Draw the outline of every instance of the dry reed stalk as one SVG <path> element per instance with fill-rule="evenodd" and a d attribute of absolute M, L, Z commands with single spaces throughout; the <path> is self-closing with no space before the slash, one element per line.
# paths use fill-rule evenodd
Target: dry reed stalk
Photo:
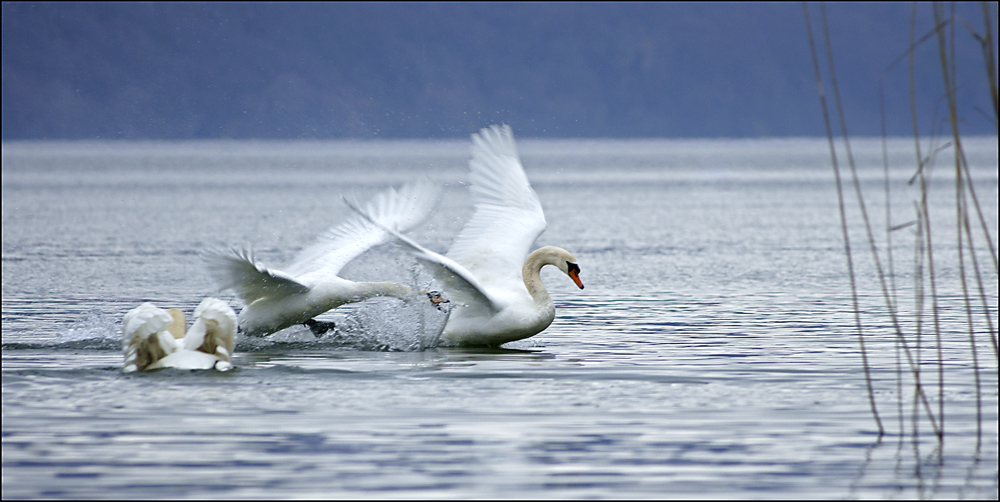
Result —
<path fill-rule="evenodd" d="M 811 52 L 815 70 L 819 94 L 833 165 L 838 198 L 838 206 L 840 212 L 847 264 L 849 273 L 852 301 L 854 309 L 860 350 L 869 398 L 870 406 L 878 427 L 880 436 L 884 434 L 884 429 L 877 409 L 864 340 L 863 328 L 861 320 L 853 262 L 853 256 L 851 250 L 842 185 L 830 118 L 825 96 L 822 77 L 809 15 L 808 6 L 803 4 Z"/>
<path fill-rule="evenodd" d="M 909 59 L 910 104 L 917 168 L 909 184 L 919 181 L 919 200 L 914 202 L 917 220 L 898 225 L 892 225 L 891 199 L 884 108 L 880 107 L 882 115 L 882 145 L 886 206 L 886 255 L 888 266 L 888 281 L 874 236 L 851 147 L 837 81 L 825 5 L 820 3 L 820 14 L 828 75 L 846 157 L 869 249 L 878 278 L 886 311 L 895 334 L 897 367 L 897 410 L 899 414 L 901 437 L 904 430 L 902 403 L 902 369 L 900 350 L 904 355 L 914 387 L 914 439 L 921 408 L 941 444 L 945 436 L 945 372 L 938 286 L 928 196 L 928 169 L 942 149 L 951 148 L 954 154 L 955 204 L 958 279 L 960 283 L 976 391 L 977 421 L 977 441 L 982 442 L 982 367 L 977 345 L 977 335 L 988 331 L 994 351 L 994 359 L 1000 359 L 992 312 L 996 309 L 988 296 L 978 255 L 974 218 L 978 218 L 979 228 L 992 258 L 994 278 L 998 274 L 996 251 L 991 233 L 977 196 L 960 134 L 956 86 L 956 17 L 954 5 L 949 13 L 941 3 L 933 4 L 934 27 L 920 38 L 916 37 L 917 4 L 913 7 L 909 46 L 904 54 L 889 64 L 890 68 L 905 58 Z M 948 112 L 951 142 L 938 148 L 931 148 L 926 156 L 922 152 L 917 110 L 914 52 L 919 45 L 936 39 Z M 859 344 L 871 409 L 882 436 L 884 429 L 878 411 L 859 306 L 854 260 L 848 228 L 840 168 L 808 4 L 803 4 L 809 42 L 833 167 Z M 914 290 L 915 330 L 912 348 L 900 322 L 892 240 L 892 232 L 916 225 L 914 248 L 915 283 Z M 931 407 L 920 370 L 925 311 L 929 294 L 932 318 L 937 370 L 938 404 L 936 412 Z M 997 106 L 996 84 L 992 46 L 993 34 L 989 4 L 983 3 L 986 31 L 982 37 L 966 22 L 969 31 L 984 47 L 983 52 L 990 83 L 996 124 Z M 983 312 L 981 316 L 973 311 L 974 296 L 978 296 Z M 883 95 L 883 81 L 879 81 L 880 105 Z M 975 292 L 968 281 L 974 277 Z"/>

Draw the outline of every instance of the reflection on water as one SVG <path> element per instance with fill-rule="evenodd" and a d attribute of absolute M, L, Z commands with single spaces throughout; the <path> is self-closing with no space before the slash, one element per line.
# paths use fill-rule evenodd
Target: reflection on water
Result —
<path fill-rule="evenodd" d="M 145 300 L 190 311 L 213 290 L 197 259 L 207 245 L 257 243 L 263 260 L 281 262 L 348 213 L 338 195 L 354 191 L 361 197 L 426 170 L 448 182 L 462 180 L 467 144 L 310 144 L 305 146 L 192 147 L 177 161 L 183 142 L 144 149 L 137 145 L 3 146 L 3 498 L 306 498 L 909 498 L 997 498 L 997 373 L 994 365 L 982 372 L 984 433 L 977 435 L 976 392 L 957 292 L 941 291 L 946 340 L 946 440 L 941 448 L 925 419 L 915 420 L 910 386 L 899 395 L 897 357 L 891 330 L 873 329 L 869 345 L 874 383 L 888 434 L 879 437 L 867 403 L 824 143 L 803 140 L 775 142 L 642 142 L 526 143 L 521 152 L 550 224 L 538 245 L 559 244 L 579 258 L 587 290 L 579 291 L 561 275 L 542 275 L 558 308 L 555 323 L 540 335 L 495 349 L 438 348 L 424 336 L 443 321 L 437 310 L 413 311 L 397 300 L 380 299 L 322 316 L 338 328 L 319 339 L 302 325 L 265 339 L 239 339 L 232 372 L 163 371 L 146 374 L 121 373 L 120 316 Z M 401 250 L 385 245 L 344 270 L 354 280 L 397 280 L 423 287 Z M 413 235 L 442 252 L 467 215 L 464 185 L 452 184 L 436 216 Z M 996 222 L 996 140 L 985 141 L 986 167 L 972 168 L 985 184 L 980 196 Z M 863 277 L 861 306 L 872 326 L 881 317 L 880 293 Z M 880 144 L 873 142 L 870 169 L 881 174 Z M 399 164 L 371 168 L 389 157 Z"/>

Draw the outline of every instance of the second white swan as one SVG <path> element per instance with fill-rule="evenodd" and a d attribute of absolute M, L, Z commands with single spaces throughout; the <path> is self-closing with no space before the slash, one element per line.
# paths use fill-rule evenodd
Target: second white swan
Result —
<path fill-rule="evenodd" d="M 424 181 L 403 186 L 400 190 L 390 189 L 380 193 L 367 205 L 367 210 L 374 215 L 375 225 L 355 215 L 329 230 L 313 245 L 305 249 L 283 270 L 270 268 L 257 261 L 249 250 L 235 250 L 205 254 L 206 263 L 219 288 L 233 290 L 245 304 L 239 314 L 239 332 L 251 336 L 265 336 L 297 324 L 305 324 L 320 314 L 347 303 L 358 302 L 377 296 L 390 296 L 405 300 L 413 299 L 409 286 L 390 282 L 355 282 L 337 276 L 341 269 L 368 249 L 391 240 L 385 228 L 400 232 L 408 230 L 423 221 L 436 204 L 438 191 L 431 182 Z"/>

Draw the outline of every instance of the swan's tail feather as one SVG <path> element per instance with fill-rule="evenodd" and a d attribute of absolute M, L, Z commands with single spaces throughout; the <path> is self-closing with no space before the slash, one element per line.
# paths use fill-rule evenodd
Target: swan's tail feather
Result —
<path fill-rule="evenodd" d="M 170 313 L 147 302 L 131 310 L 125 315 L 122 326 L 123 334 L 124 372 L 141 371 L 158 360 L 176 351 L 178 347 L 169 329 L 174 320 Z"/>

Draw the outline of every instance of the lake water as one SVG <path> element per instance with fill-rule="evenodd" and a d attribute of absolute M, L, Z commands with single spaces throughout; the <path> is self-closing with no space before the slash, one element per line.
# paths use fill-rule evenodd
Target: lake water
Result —
<path fill-rule="evenodd" d="M 936 345 L 929 334 L 910 348 L 923 364 L 932 409 L 945 396 L 945 441 L 940 448 L 903 367 L 869 257 L 853 192 L 847 194 L 870 367 L 886 435 L 880 436 L 870 408 L 859 351 L 831 164 L 825 139 L 560 141 L 523 139 L 518 141 L 526 171 L 545 208 L 549 226 L 536 244 L 566 247 L 580 261 L 584 291 L 550 267 L 542 275 L 557 306 L 557 319 L 544 333 L 497 349 L 418 348 L 411 313 L 387 299 L 326 314 L 343 325 L 345 335 L 316 341 L 303 329 L 289 329 L 263 341 L 239 340 L 232 372 L 121 373 L 121 316 L 145 300 L 190 312 L 206 294 L 236 301 L 214 290 L 197 254 L 209 246 L 252 245 L 262 262 L 279 265 L 349 213 L 341 195 L 365 199 L 381 189 L 423 176 L 449 184 L 436 214 L 409 235 L 442 252 L 468 216 L 467 141 L 281 142 L 79 142 L 3 143 L 2 177 L 3 498 L 988 498 L 997 498 L 997 364 L 993 346 L 977 325 L 981 420 L 977 420 L 976 376 L 958 277 L 951 150 L 945 150 L 931 173 L 930 195 L 945 378 L 943 393 L 937 391 Z M 997 137 L 967 139 L 970 167 L 994 246 L 997 238 Z M 852 144 L 880 247 L 886 247 L 881 141 L 858 139 Z M 901 138 L 888 142 L 893 225 L 914 219 L 913 141 Z M 399 248 L 387 244 L 361 257 L 343 272 L 349 278 L 418 281 L 420 272 Z M 904 331 L 914 332 L 914 227 L 892 233 L 894 276 Z M 994 325 L 997 319 L 997 277 L 980 233 L 976 249 Z"/>

